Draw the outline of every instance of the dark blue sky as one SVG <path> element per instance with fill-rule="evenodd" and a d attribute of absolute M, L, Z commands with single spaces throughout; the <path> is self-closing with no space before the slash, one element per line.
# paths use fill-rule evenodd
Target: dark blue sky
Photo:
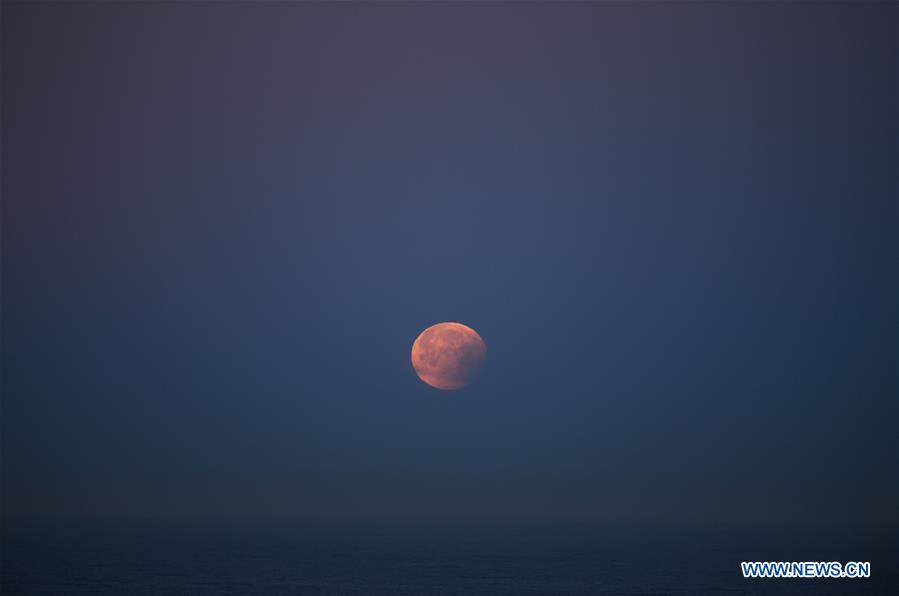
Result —
<path fill-rule="evenodd" d="M 2 25 L 2 502 L 4 514 L 147 514 L 712 521 L 798 520 L 877 521 L 896 518 L 899 465 L 897 389 L 897 8 L 896 4 L 774 3 L 212 3 L 4 3 Z M 424 327 L 449 319 L 477 328 L 491 351 L 485 378 L 464 392 L 442 393 L 419 382 L 408 363 L 411 343 Z"/>

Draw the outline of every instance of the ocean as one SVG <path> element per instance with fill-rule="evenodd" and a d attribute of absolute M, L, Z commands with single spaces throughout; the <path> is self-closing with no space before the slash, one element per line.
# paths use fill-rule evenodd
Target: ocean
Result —
<path fill-rule="evenodd" d="M 899 594 L 897 535 L 895 529 L 842 530 L 810 528 L 705 526 L 597 525 L 532 526 L 525 524 L 352 524 L 168 519 L 160 520 L 3 521 L 0 566 L 0 592 L 4 595 L 292 595 L 603 595 L 789 594 L 876 595 Z M 741 561 L 871 561 L 870 579 L 743 579 L 739 565 Z"/>

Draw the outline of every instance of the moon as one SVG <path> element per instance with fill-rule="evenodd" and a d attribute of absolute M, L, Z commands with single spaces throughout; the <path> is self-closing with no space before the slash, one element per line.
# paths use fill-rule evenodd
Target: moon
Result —
<path fill-rule="evenodd" d="M 486 359 L 486 344 L 475 330 L 463 324 L 454 322 L 443 322 L 429 327 L 421 332 L 413 344 L 411 354 L 412 365 L 419 378 L 428 385 L 442 390 L 455 390 L 467 386 L 474 378 Z"/>

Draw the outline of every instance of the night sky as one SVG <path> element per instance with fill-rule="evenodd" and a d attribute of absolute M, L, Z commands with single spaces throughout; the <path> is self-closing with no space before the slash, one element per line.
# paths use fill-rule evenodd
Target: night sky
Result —
<path fill-rule="evenodd" d="M 6 516 L 269 516 L 308 519 L 538 520 L 881 523 L 896 520 L 899 495 L 897 368 L 897 137 L 897 5 L 833 3 L 123 3 L 4 3 L 2 23 L 2 508 Z M 489 348 L 489 361 L 479 382 L 456 393 L 432 389 L 415 377 L 408 354 L 418 332 L 439 321 L 459 321 L 477 329 Z"/>

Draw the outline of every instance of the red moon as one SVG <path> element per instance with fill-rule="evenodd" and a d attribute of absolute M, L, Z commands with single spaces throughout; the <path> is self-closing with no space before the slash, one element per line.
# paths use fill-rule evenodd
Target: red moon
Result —
<path fill-rule="evenodd" d="M 420 379 L 432 387 L 447 390 L 459 389 L 469 384 L 482 365 L 486 357 L 486 345 L 476 331 L 465 325 L 453 322 L 444 322 L 429 327 L 422 332 L 413 343 L 411 355 L 412 365 Z"/>

